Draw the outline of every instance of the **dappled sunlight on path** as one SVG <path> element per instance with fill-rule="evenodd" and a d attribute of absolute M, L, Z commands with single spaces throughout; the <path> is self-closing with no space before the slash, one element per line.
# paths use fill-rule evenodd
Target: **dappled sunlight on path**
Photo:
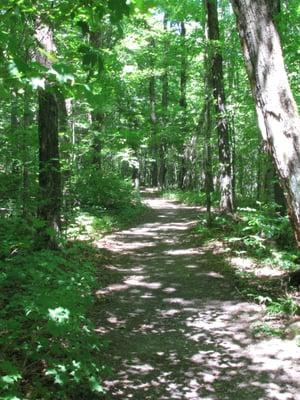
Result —
<path fill-rule="evenodd" d="M 148 204 L 154 210 L 143 224 L 107 237 L 95 244 L 108 252 L 106 268 L 110 270 L 115 280 L 97 291 L 97 296 L 103 300 L 97 319 L 97 331 L 110 341 L 110 346 L 105 356 L 115 372 L 112 376 L 108 376 L 105 382 L 106 391 L 104 399 L 130 399 L 143 400 L 195 399 L 300 400 L 300 349 L 295 343 L 278 339 L 258 340 L 251 335 L 251 326 L 262 318 L 263 309 L 259 306 L 242 300 L 234 285 L 233 275 L 222 254 L 214 254 L 210 247 L 199 246 L 191 228 L 195 225 L 200 208 L 189 207 L 161 199 L 147 199 Z"/>

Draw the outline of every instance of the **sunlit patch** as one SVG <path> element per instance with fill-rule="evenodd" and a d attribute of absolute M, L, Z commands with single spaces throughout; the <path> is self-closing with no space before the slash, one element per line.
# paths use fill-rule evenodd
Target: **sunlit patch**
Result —
<path fill-rule="evenodd" d="M 111 284 L 105 288 L 97 290 L 96 293 L 97 296 L 106 295 L 113 292 L 117 292 L 128 289 L 128 285 L 126 284 Z"/>
<path fill-rule="evenodd" d="M 110 324 L 111 324 L 119 326 L 124 325 L 126 322 L 126 320 L 121 320 L 119 319 L 115 316 L 111 316 L 106 319 Z"/>
<path fill-rule="evenodd" d="M 100 327 L 102 326 L 98 327 L 95 329 L 93 330 L 96 332 L 100 334 L 105 334 L 109 332 L 109 330 L 105 327 Z"/>
<path fill-rule="evenodd" d="M 131 276 L 124 281 L 126 285 L 131 286 L 139 286 L 144 287 L 150 289 L 158 289 L 161 287 L 161 283 L 157 282 L 151 282 L 149 283 L 144 281 L 144 277 L 142 276 Z"/>
<path fill-rule="evenodd" d="M 176 289 L 172 287 L 168 287 L 168 288 L 163 289 L 163 292 L 168 293 L 172 293 L 176 291 Z"/>
<path fill-rule="evenodd" d="M 186 300 L 185 300 L 181 298 L 166 298 L 168 299 L 164 299 L 163 301 L 171 304 L 178 304 L 183 306 L 187 306 L 195 304 L 194 303 L 194 301 Z"/>
<path fill-rule="evenodd" d="M 175 255 L 179 256 L 184 255 L 196 255 L 204 253 L 198 248 L 185 248 L 187 249 L 183 249 L 169 250 L 164 252 L 164 254 L 169 255 Z"/>
<path fill-rule="evenodd" d="M 188 264 L 190 265 L 186 265 L 185 268 L 190 269 L 198 269 L 199 267 L 199 265 L 198 265 Z"/>
<path fill-rule="evenodd" d="M 49 319 L 53 321 L 58 324 L 62 324 L 68 321 L 70 316 L 70 311 L 67 309 L 62 307 L 58 307 L 54 309 L 48 309 L 48 315 Z"/>
<path fill-rule="evenodd" d="M 172 317 L 180 313 L 180 310 L 176 309 L 170 309 L 168 310 L 162 310 L 160 313 L 161 316 L 164 317 Z"/>
<path fill-rule="evenodd" d="M 197 273 L 197 276 L 203 276 L 212 277 L 218 279 L 225 279 L 223 275 L 219 273 L 212 271 L 209 272 Z"/>
<path fill-rule="evenodd" d="M 146 293 L 142 295 L 141 294 L 141 298 L 149 299 L 150 298 L 154 298 L 154 295 L 151 293 Z"/>

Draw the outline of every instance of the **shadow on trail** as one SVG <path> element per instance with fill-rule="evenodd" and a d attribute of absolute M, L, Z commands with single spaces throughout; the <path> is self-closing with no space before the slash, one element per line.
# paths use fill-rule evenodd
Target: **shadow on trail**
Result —
<path fill-rule="evenodd" d="M 109 351 L 104 356 L 116 373 L 105 381 L 106 390 L 105 399 L 212 399 L 235 399 L 256 400 L 260 399 L 295 400 L 300 399 L 298 386 L 300 371 L 297 361 L 300 357 L 300 349 L 293 343 L 274 338 L 260 341 L 251 336 L 251 325 L 262 319 L 262 310 L 260 306 L 245 301 L 236 290 L 234 272 L 222 254 L 217 254 L 205 247 L 200 247 L 191 229 L 196 222 L 200 209 L 181 205 L 160 199 L 149 199 L 148 203 L 154 211 L 143 224 L 108 237 L 97 243 L 98 247 L 105 249 L 108 261 L 105 267 L 113 274 L 115 281 L 96 293 L 102 303 L 97 318 L 98 324 L 97 331 L 110 341 Z"/>

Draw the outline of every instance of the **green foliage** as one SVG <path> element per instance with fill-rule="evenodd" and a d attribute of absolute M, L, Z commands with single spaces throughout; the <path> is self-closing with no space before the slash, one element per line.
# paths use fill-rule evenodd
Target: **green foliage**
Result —
<path fill-rule="evenodd" d="M 8 216 L 5 218 L 0 218 L 0 259 L 4 259 L 10 255 L 18 252 L 30 249 L 33 245 L 35 229 L 32 225 L 25 222 L 23 218 L 19 217 Z"/>
<path fill-rule="evenodd" d="M 94 207 L 93 207 L 90 212 L 87 211 L 75 210 L 72 217 L 72 222 L 69 223 L 66 231 L 66 235 L 68 239 L 92 240 L 101 238 L 105 234 L 109 233 L 128 225 L 136 222 L 140 215 L 144 214 L 147 208 L 141 204 L 135 204 L 137 205 L 127 206 L 114 212 L 102 211 Z"/>
<path fill-rule="evenodd" d="M 251 329 L 252 333 L 255 337 L 258 337 L 262 335 L 265 336 L 269 336 L 273 337 L 273 336 L 282 338 L 284 333 L 283 330 L 284 329 L 273 327 L 270 324 L 261 322 L 256 322 L 256 323 L 252 325 Z"/>
<path fill-rule="evenodd" d="M 81 245 L 74 245 L 60 252 L 43 251 L 36 253 L 16 256 L 1 263 L 0 298 L 1 309 L 0 313 L 1 323 L 0 336 L 1 358 L 0 364 L 1 382 L 1 398 L 9 398 L 36 399 L 41 398 L 46 399 L 96 398 L 95 393 L 102 391 L 99 381 L 103 367 L 99 354 L 103 345 L 94 331 L 94 327 L 87 315 L 93 303 L 93 291 L 95 284 L 95 273 L 90 250 Z"/>
<path fill-rule="evenodd" d="M 75 185 L 75 192 L 78 193 L 78 202 L 83 207 L 90 207 L 105 210 L 120 210 L 127 207 L 137 205 L 139 201 L 137 194 L 133 190 L 131 181 L 123 179 L 115 173 L 108 173 L 103 176 L 99 170 L 88 170 L 88 169 L 77 177 Z"/>
<path fill-rule="evenodd" d="M 190 205 L 204 205 L 205 203 L 205 193 L 204 193 L 200 191 L 190 191 L 172 190 L 168 190 L 163 192 L 163 196 L 168 199 L 183 202 Z"/>
<path fill-rule="evenodd" d="M 271 247 L 272 242 L 274 246 L 279 245 L 281 249 L 288 248 L 293 252 L 293 235 L 288 218 L 287 216 L 282 216 L 276 213 L 276 205 L 272 203 L 266 204 L 258 203 L 259 207 L 257 209 L 253 208 L 240 208 L 237 210 L 239 217 L 238 222 L 233 226 L 234 231 L 225 239 L 230 243 L 235 244 L 236 247 L 243 247 L 259 255 L 269 255 Z M 276 256 L 278 260 L 280 257 Z"/>

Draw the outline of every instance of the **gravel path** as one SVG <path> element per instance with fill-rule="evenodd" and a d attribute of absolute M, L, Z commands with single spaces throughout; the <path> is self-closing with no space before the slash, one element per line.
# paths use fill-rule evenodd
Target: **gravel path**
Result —
<path fill-rule="evenodd" d="M 145 201 L 154 210 L 141 224 L 131 229 L 119 232 L 98 242 L 98 246 L 107 250 L 109 260 L 106 266 L 116 281 L 96 293 L 104 301 L 97 316 L 98 330 L 110 343 L 107 353 L 101 356 L 107 359 L 116 372 L 105 380 L 106 393 L 104 399 L 168 400 L 172 399 L 285 400 L 300 400 L 300 349 L 295 342 L 273 338 L 266 340 L 255 339 L 251 333 L 251 326 L 262 319 L 262 308 L 241 298 L 234 285 L 232 273 L 222 254 L 216 252 L 211 248 L 198 245 L 192 230 L 200 210 L 195 207 L 187 207 L 171 201 L 153 198 Z"/>

